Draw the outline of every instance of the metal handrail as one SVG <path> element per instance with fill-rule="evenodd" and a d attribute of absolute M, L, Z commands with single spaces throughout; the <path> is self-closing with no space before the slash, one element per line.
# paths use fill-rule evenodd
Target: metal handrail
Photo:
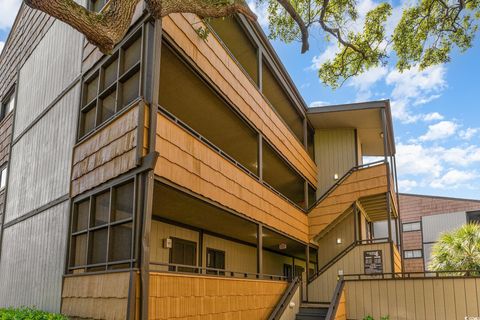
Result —
<path fill-rule="evenodd" d="M 379 160 L 381 161 L 378 161 L 353 167 L 347 172 L 333 185 L 314 203 L 310 206 L 307 210 L 308 213 L 327 197 L 342 183 L 352 174 L 357 171 L 360 170 L 388 163 L 384 160 Z"/>
<path fill-rule="evenodd" d="M 155 266 L 168 267 L 169 270 L 150 270 L 156 272 L 176 273 L 189 274 L 197 274 L 201 275 L 218 277 L 231 278 L 246 278 L 250 279 L 254 278 L 258 279 L 269 280 L 288 281 L 287 277 L 279 275 L 263 274 L 247 272 L 235 271 L 228 270 L 222 269 L 188 265 L 177 264 L 158 262 L 150 262 L 151 265 Z M 179 270 L 180 268 L 190 270 L 192 271 L 183 271 Z"/>
<path fill-rule="evenodd" d="M 334 293 L 333 298 L 328 310 L 325 320 L 333 320 L 335 319 L 338 308 L 341 301 L 341 298 L 343 291 L 345 283 L 344 282 L 344 277 L 340 276 L 336 287 Z"/>
<path fill-rule="evenodd" d="M 347 274 L 343 276 L 345 281 L 372 280 L 385 279 L 421 279 L 444 278 L 480 278 L 480 270 L 455 270 L 453 271 L 434 271 L 412 272 L 387 273 L 375 274 Z"/>
<path fill-rule="evenodd" d="M 280 319 L 283 313 L 287 307 L 296 291 L 300 285 L 301 284 L 301 280 L 299 277 L 295 277 L 297 278 L 293 279 L 289 286 L 282 296 L 279 302 L 274 309 L 270 315 L 268 319 L 269 320 L 275 320 Z"/>
<path fill-rule="evenodd" d="M 388 238 L 379 238 L 377 239 L 372 239 L 358 240 L 353 242 L 333 258 L 327 263 L 317 272 L 308 279 L 308 283 L 311 283 L 330 268 L 337 262 L 347 254 L 351 251 L 358 246 L 360 246 L 372 244 L 381 244 L 388 243 L 390 242 Z"/>

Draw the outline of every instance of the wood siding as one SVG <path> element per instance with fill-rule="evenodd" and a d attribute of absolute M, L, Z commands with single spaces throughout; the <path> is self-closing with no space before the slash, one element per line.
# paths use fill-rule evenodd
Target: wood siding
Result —
<path fill-rule="evenodd" d="M 79 84 L 68 93 L 38 122 L 25 133 L 22 137 L 12 148 L 10 171 L 8 178 L 8 191 L 6 207 L 6 215 L 5 224 L 53 201 L 68 194 L 71 168 L 72 150 L 75 140 L 75 131 L 71 129 L 76 127 L 80 92 Z M 19 94 L 27 95 L 20 85 Z M 19 108 L 24 106 L 19 104 Z"/>
<path fill-rule="evenodd" d="M 317 241 L 318 245 L 318 264 L 319 270 L 354 242 L 355 240 L 354 227 L 355 229 L 354 216 L 352 212 L 351 214 L 347 215 L 343 220 L 339 222 L 320 239 Z M 338 245 L 337 240 L 338 238 L 342 239 L 342 243 Z"/>
<path fill-rule="evenodd" d="M 339 178 L 346 174 L 349 170 L 357 165 L 357 160 L 355 134 L 355 129 L 316 129 L 314 141 L 315 149 L 315 159 L 318 169 L 318 179 L 317 198 L 319 198 L 336 183 L 334 176 L 337 173 Z"/>
<path fill-rule="evenodd" d="M 23 222 L 4 229 L 3 239 L 2 254 L 0 261 L 0 307 L 34 306 L 45 311 L 60 312 L 62 277 L 64 269 L 68 227 L 69 205 L 67 201 L 52 208 Z"/>
<path fill-rule="evenodd" d="M 341 294 L 339 303 L 338 308 L 335 315 L 334 320 L 347 320 L 346 301 L 346 294 L 345 289 L 344 289 Z"/>
<path fill-rule="evenodd" d="M 438 278 L 415 278 L 417 279 L 377 280 L 346 281 L 347 318 L 352 320 L 363 319 L 366 315 L 370 315 L 377 319 L 388 314 L 390 320 L 424 320 L 428 319 L 437 320 L 463 320 L 468 316 L 475 317 L 480 314 L 480 303 L 478 299 L 480 295 L 480 278 L 474 278 L 465 279 L 461 278 L 446 279 Z"/>
<path fill-rule="evenodd" d="M 266 320 L 286 289 L 289 283 L 281 282 L 241 279 L 234 279 L 170 274 L 150 273 L 150 288 L 149 319 L 170 319 L 185 320 L 194 318 L 199 320 L 208 319 L 251 319 Z"/>
<path fill-rule="evenodd" d="M 138 156 L 146 154 L 148 144 L 146 132 L 148 125 L 148 112 L 144 112 L 148 109 L 143 102 L 140 102 L 85 140 L 81 142 L 75 147 L 73 155 L 72 187 L 71 192 L 72 196 L 77 195 L 131 170 L 137 166 L 139 160 Z M 141 115 L 145 115 L 144 121 L 140 120 Z"/>
<path fill-rule="evenodd" d="M 311 239 L 319 234 L 322 230 L 343 213 L 357 200 L 364 197 L 380 194 L 388 192 L 388 187 L 386 170 L 387 168 L 385 164 L 382 164 L 355 171 L 339 185 L 322 201 L 309 213 L 309 234 Z"/>
<path fill-rule="evenodd" d="M 391 257 L 390 253 L 391 247 L 391 243 L 385 243 L 381 244 L 361 245 L 355 247 L 349 252 L 317 278 L 308 285 L 309 295 L 310 301 L 327 302 L 331 301 L 338 281 L 338 274 L 340 269 L 345 275 L 352 274 L 364 274 L 364 251 L 381 250 L 382 252 L 383 265 L 385 273 L 391 273 Z"/>
<path fill-rule="evenodd" d="M 23 50 L 29 55 L 28 59 L 19 53 L 24 62 L 17 64 L 19 81 L 16 86 L 17 95 L 15 113 L 15 142 L 11 150 L 10 170 L 8 177 L 4 232 L 1 251 L 0 268 L 1 285 L 0 290 L 0 305 L 5 306 L 36 306 L 43 310 L 60 312 L 62 274 L 64 270 L 68 228 L 69 204 L 67 200 L 71 170 L 72 149 L 75 142 L 80 86 L 75 80 L 80 73 L 79 55 L 74 53 L 81 50 L 83 37 L 70 27 L 60 22 L 56 22 L 45 31 L 43 23 L 48 24 L 49 18 L 40 25 L 32 22 L 44 16 L 38 12 L 22 9 L 32 13 L 30 17 L 33 21 L 23 23 L 13 28 L 12 38 L 18 32 L 24 33 L 25 48 L 20 42 L 11 48 L 7 45 L 7 50 Z M 37 46 L 26 40 L 29 35 L 42 37 Z M 2 59 L 11 53 L 4 51 Z"/>
<path fill-rule="evenodd" d="M 130 283 L 130 272 L 115 273 L 94 275 L 70 276 L 64 278 L 62 297 L 62 313 L 72 318 L 93 319 L 127 319 L 127 314 Z"/>
<path fill-rule="evenodd" d="M 402 257 L 399 251 L 398 250 L 396 245 L 393 245 L 394 263 L 394 272 L 397 273 L 401 273 L 402 271 Z"/>
<path fill-rule="evenodd" d="M 22 68 L 20 74 L 18 87 L 17 106 L 15 113 L 14 140 L 24 132 L 27 127 L 40 115 L 41 115 L 60 94 L 69 85 L 80 75 L 80 64 L 81 54 L 80 49 L 83 37 L 79 32 L 61 22 L 57 21 L 53 25 Z M 78 106 L 79 99 L 73 104 Z M 74 132 L 75 125 L 69 130 Z"/>
<path fill-rule="evenodd" d="M 161 114 L 157 115 L 157 133 L 156 150 L 160 155 L 155 168 L 155 174 L 165 178 L 196 193 L 219 203 L 248 217 L 284 232 L 306 243 L 308 230 L 307 221 L 307 215 L 260 183 L 230 162 L 225 159 L 199 140 Z"/>
<path fill-rule="evenodd" d="M 183 51 L 239 110 L 242 114 L 248 118 L 258 130 L 262 132 L 265 138 L 269 140 L 313 185 L 317 185 L 317 167 L 304 148 L 270 106 L 265 98 L 214 36 L 210 36 L 206 42 L 199 38 L 196 29 L 202 23 L 196 16 L 189 14 L 172 14 L 162 20 L 164 30 Z"/>

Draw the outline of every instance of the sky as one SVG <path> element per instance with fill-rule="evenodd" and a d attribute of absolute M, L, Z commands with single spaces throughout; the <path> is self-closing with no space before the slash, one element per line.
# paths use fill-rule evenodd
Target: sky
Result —
<path fill-rule="evenodd" d="M 476 39 L 473 48 L 464 53 L 455 52 L 450 63 L 435 66 L 422 71 L 417 68 L 401 73 L 395 70 L 394 61 L 387 66 L 374 68 L 359 76 L 349 80 L 339 89 L 333 90 L 320 82 L 317 72 L 318 66 L 335 53 L 336 47 L 324 41 L 321 37 L 314 35 L 310 42 L 310 50 L 305 54 L 300 54 L 300 43 L 287 44 L 273 40 L 273 45 L 308 106 L 317 106 L 385 99 L 390 99 L 392 108 L 397 154 L 397 167 L 400 192 L 475 199 L 480 199 L 480 101 L 479 97 L 480 83 L 477 76 L 480 72 L 480 40 Z M 20 4 L 21 0 L 0 0 L 0 53 L 7 38 Z M 387 24 L 387 29 L 392 31 L 400 16 L 402 5 L 393 3 L 394 12 Z M 375 0 L 358 0 L 360 20 L 365 13 L 376 5 Z M 252 2 L 251 7 L 255 10 L 263 27 L 267 27 L 268 21 L 264 8 L 256 8 Z"/>

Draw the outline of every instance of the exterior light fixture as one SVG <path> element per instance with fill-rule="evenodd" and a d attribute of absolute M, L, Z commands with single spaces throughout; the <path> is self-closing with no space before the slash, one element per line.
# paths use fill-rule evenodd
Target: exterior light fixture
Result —
<path fill-rule="evenodd" d="M 341 238 L 337 238 L 336 241 L 337 244 L 342 244 L 342 239 Z"/>
<path fill-rule="evenodd" d="M 382 132 L 381 131 L 380 136 L 383 140 L 384 136 L 384 133 Z"/>
<path fill-rule="evenodd" d="M 279 246 L 279 249 L 282 250 L 286 250 L 287 248 L 287 244 L 283 243 L 282 242 Z"/>
<path fill-rule="evenodd" d="M 338 173 L 335 173 L 334 176 L 334 180 L 338 180 L 339 178 L 339 177 Z"/>

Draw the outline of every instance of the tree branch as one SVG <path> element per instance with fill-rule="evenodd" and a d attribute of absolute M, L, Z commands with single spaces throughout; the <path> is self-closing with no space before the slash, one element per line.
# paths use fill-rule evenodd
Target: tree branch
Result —
<path fill-rule="evenodd" d="M 29 6 L 44 12 L 68 24 L 86 36 L 88 41 L 97 46 L 102 52 L 107 54 L 111 52 L 116 44 L 123 39 L 130 25 L 136 6 L 140 0 L 111 0 L 101 13 L 92 12 L 77 3 L 73 0 L 25 0 L 25 3 Z"/>
<path fill-rule="evenodd" d="M 292 5 L 289 0 L 277 0 L 297 24 L 300 29 L 301 33 L 302 46 L 301 53 L 304 53 L 309 50 L 309 35 L 308 28 L 303 20 Z"/>

